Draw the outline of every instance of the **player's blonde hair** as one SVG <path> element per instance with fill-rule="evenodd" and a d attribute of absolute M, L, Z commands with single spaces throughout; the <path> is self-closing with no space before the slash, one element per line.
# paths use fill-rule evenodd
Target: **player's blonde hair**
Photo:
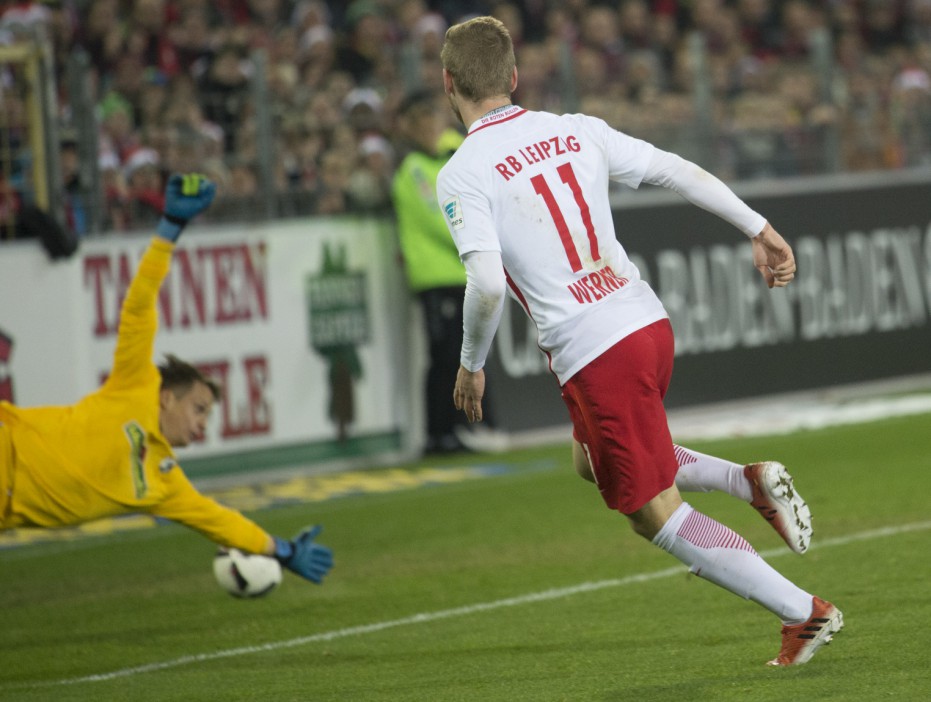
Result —
<path fill-rule="evenodd" d="M 443 66 L 451 76 L 457 92 L 466 99 L 475 102 L 502 95 L 509 96 L 511 91 L 511 80 L 516 61 L 511 38 L 504 24 L 497 19 L 489 16 L 481 16 L 453 26 L 447 30 L 441 56 Z"/>

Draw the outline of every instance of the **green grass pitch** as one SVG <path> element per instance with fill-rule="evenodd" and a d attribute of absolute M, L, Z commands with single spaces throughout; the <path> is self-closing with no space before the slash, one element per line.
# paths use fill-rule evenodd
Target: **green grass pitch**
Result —
<path fill-rule="evenodd" d="M 689 444 L 699 450 L 744 462 L 776 458 L 788 465 L 814 514 L 813 550 L 801 557 L 790 552 L 751 507 L 721 494 L 686 494 L 689 502 L 743 534 L 771 564 L 801 586 L 836 603 L 845 612 L 846 628 L 805 667 L 772 670 L 763 664 L 779 650 L 779 621 L 762 609 L 688 574 L 678 562 L 633 534 L 623 517 L 605 509 L 594 487 L 573 475 L 567 446 L 550 446 L 498 455 L 475 455 L 412 465 L 410 469 L 488 464 L 503 468 L 494 476 L 417 489 L 362 495 L 263 510 L 253 515 L 274 533 L 291 534 L 307 523 L 324 523 L 321 541 L 333 547 L 337 564 L 325 585 L 318 588 L 287 573 L 281 587 L 265 599 L 238 601 L 222 592 L 212 579 L 210 542 L 176 525 L 0 550 L 0 701 L 242 701 L 453 702 L 714 700 L 787 701 L 931 700 L 931 557 L 929 451 L 930 415 L 779 436 Z"/>

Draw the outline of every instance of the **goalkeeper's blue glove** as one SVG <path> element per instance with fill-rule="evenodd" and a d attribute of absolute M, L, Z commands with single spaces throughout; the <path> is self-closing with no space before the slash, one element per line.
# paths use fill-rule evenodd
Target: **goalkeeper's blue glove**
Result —
<path fill-rule="evenodd" d="M 199 174 L 182 174 L 171 174 L 165 189 L 165 204 L 162 216 L 157 224 L 157 234 L 164 239 L 175 242 L 190 219 L 209 207 L 215 195 L 216 185 L 204 176 Z"/>
<path fill-rule="evenodd" d="M 332 552 L 330 548 L 314 543 L 314 539 L 322 529 L 320 524 L 306 529 L 290 541 L 277 537 L 273 537 L 275 544 L 275 558 L 285 567 L 299 575 L 315 583 L 320 584 L 323 578 L 333 566 Z"/>

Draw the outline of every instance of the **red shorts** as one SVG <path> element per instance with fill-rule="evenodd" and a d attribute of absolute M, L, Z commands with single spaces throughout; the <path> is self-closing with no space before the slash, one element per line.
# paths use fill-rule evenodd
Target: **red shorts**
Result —
<path fill-rule="evenodd" d="M 674 352 L 674 338 L 669 320 L 664 318 L 626 337 L 584 367 L 565 383 L 561 391 L 574 427 L 573 436 L 586 450 L 600 491 L 607 505 L 625 514 L 634 513 L 655 496 L 673 484 L 678 468 L 663 402 L 671 378 Z"/>

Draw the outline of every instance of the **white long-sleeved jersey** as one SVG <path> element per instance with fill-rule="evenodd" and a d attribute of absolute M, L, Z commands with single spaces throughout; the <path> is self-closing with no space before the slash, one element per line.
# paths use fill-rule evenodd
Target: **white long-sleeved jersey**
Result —
<path fill-rule="evenodd" d="M 473 267 L 497 260 L 494 256 L 468 259 L 471 252 L 500 252 L 508 288 L 537 326 L 539 347 L 548 355 L 551 369 L 562 385 L 586 364 L 632 332 L 667 316 L 659 299 L 642 278 L 616 237 L 608 194 L 609 179 L 637 188 L 644 181 L 673 189 L 697 205 L 724 218 L 752 237 L 761 231 L 766 221 L 737 198 L 723 183 L 694 164 L 610 128 L 603 120 L 583 115 L 556 115 L 509 106 L 491 112 L 470 127 L 467 139 L 438 176 L 437 194 L 461 258 Z M 472 304 L 489 312 L 467 310 L 463 364 L 473 370 L 482 367 L 489 340 L 497 323 L 494 307 L 479 291 L 471 296 Z"/>

